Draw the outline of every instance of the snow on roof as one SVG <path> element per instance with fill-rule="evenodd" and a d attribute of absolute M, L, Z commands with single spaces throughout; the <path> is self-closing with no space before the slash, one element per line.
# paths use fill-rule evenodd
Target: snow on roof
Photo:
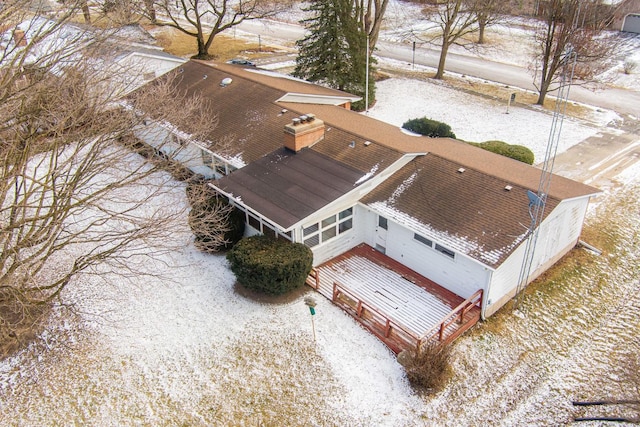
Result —
<path fill-rule="evenodd" d="M 481 243 L 467 236 L 454 235 L 442 230 L 437 230 L 404 212 L 402 212 L 385 202 L 375 202 L 367 205 L 371 209 L 401 225 L 438 243 L 452 250 L 483 262 L 489 266 L 493 266 L 499 262 L 502 257 L 510 252 L 518 246 L 524 239 L 527 233 L 527 229 L 523 228 L 522 234 L 514 237 L 513 243 L 506 247 L 487 251 Z"/>

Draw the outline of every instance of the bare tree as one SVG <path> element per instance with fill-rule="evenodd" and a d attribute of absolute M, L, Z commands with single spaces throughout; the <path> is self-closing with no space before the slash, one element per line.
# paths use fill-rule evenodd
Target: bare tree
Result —
<path fill-rule="evenodd" d="M 599 74 L 607 68 L 622 43 L 620 38 L 613 34 L 605 31 L 605 21 L 599 18 L 597 3 L 592 1 L 570 0 L 549 0 L 540 11 L 541 19 L 535 34 L 536 49 L 534 54 L 532 66 L 534 74 L 534 83 L 539 93 L 537 104 L 543 105 L 547 94 L 551 91 L 557 89 L 566 56 L 569 52 L 575 53 L 576 59 L 575 77 L 583 84 L 594 82 Z"/>
<path fill-rule="evenodd" d="M 22 331 L 37 323 L 39 313 L 57 299 L 72 279 L 82 273 L 89 273 L 98 268 L 112 268 L 123 274 L 136 274 L 134 259 L 155 256 L 146 250 L 146 240 L 157 238 L 167 241 L 181 212 L 166 207 L 159 198 L 171 189 L 171 176 L 142 161 L 129 149 L 131 133 L 145 118 L 141 111 L 152 111 L 156 121 L 168 117 L 178 126 L 188 123 L 193 131 L 204 106 L 197 98 L 185 99 L 169 76 L 140 90 L 124 104 L 115 96 L 121 92 L 116 79 L 107 73 L 101 36 L 94 33 L 74 32 L 66 24 L 72 13 L 60 17 L 61 21 L 45 20 L 21 9 L 19 2 L 7 2 L 0 12 L 2 21 L 21 26 L 9 31 L 14 37 L 3 37 L 0 42 L 0 358 L 11 345 L 20 345 L 23 339 Z"/>
<path fill-rule="evenodd" d="M 355 13 L 355 17 L 368 38 L 369 44 L 369 52 L 373 52 L 377 43 L 378 38 L 384 16 L 389 0 L 353 0 L 353 9 Z"/>
<path fill-rule="evenodd" d="M 434 77 L 436 79 L 442 79 L 444 75 L 446 59 L 449 49 L 453 44 L 468 47 L 474 43 L 466 37 L 477 31 L 478 16 L 475 12 L 475 4 L 473 1 L 461 0 L 446 0 L 441 2 L 434 2 L 434 4 L 426 6 L 423 11 L 424 15 L 431 20 L 438 29 L 437 34 L 432 37 L 426 38 L 417 37 L 418 39 L 428 42 L 433 42 L 439 38 L 441 49 L 437 71 Z"/>
<path fill-rule="evenodd" d="M 477 44 L 485 44 L 485 31 L 487 27 L 499 23 L 503 18 L 503 13 L 505 13 L 505 7 L 508 5 L 498 0 L 476 0 L 475 2 L 474 9 L 477 21 L 478 29 L 478 33 Z"/>
<path fill-rule="evenodd" d="M 147 17 L 159 25 L 172 27 L 196 39 L 198 52 L 193 58 L 208 59 L 212 57 L 209 51 L 215 37 L 222 32 L 237 25 L 246 20 L 265 18 L 274 15 L 288 7 L 288 0 L 154 0 L 155 9 L 149 1 L 145 1 L 145 7 L 139 10 Z"/>

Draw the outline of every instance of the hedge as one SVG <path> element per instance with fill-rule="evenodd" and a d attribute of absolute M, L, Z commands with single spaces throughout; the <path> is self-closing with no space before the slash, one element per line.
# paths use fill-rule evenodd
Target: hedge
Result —
<path fill-rule="evenodd" d="M 519 145 L 512 145 L 502 141 L 493 140 L 480 143 L 472 143 L 472 144 L 491 152 L 498 154 L 532 165 L 534 162 L 534 154 L 529 148 Z"/>
<path fill-rule="evenodd" d="M 232 271 L 240 284 L 249 289 L 272 295 L 281 295 L 303 285 L 312 267 L 313 253 L 309 248 L 300 243 L 293 243 L 283 239 L 276 239 L 270 236 L 256 235 L 241 240 L 226 254 Z"/>
<path fill-rule="evenodd" d="M 456 135 L 451 131 L 451 127 L 447 124 L 424 117 L 409 120 L 402 125 L 402 127 L 412 132 L 431 137 L 443 137 L 456 138 Z"/>
<path fill-rule="evenodd" d="M 243 238 L 245 227 L 245 214 L 234 206 L 229 205 L 228 200 L 218 195 L 213 189 L 209 187 L 205 180 L 196 178 L 189 182 L 186 189 L 188 199 L 191 205 L 191 209 L 188 216 L 188 223 L 195 237 L 194 245 L 199 249 L 211 253 L 229 249 Z"/>

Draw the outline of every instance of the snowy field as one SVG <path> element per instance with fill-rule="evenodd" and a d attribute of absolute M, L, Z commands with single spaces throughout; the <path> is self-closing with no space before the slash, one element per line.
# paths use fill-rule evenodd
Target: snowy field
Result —
<path fill-rule="evenodd" d="M 319 295 L 315 323 L 317 340 L 313 340 L 310 315 L 301 297 L 285 304 L 264 304 L 247 299 L 233 290 L 235 281 L 223 257 L 201 254 L 193 247 L 187 223 L 167 234 L 174 244 L 181 241 L 184 248 L 145 266 L 149 275 L 140 280 L 125 279 L 115 274 L 76 278 L 65 291 L 64 302 L 74 304 L 74 313 L 59 309 L 50 329 L 38 341 L 16 356 L 0 362 L 0 426 L 81 425 L 110 426 L 135 425 L 193 425 L 388 426 L 563 425 L 570 415 L 569 397 L 600 397 L 584 378 L 602 378 L 600 371 L 625 342 L 631 342 L 640 326 L 638 282 L 636 237 L 640 167 L 625 175 L 627 207 L 618 211 L 614 222 L 623 229 L 616 266 L 600 259 L 601 269 L 590 273 L 569 288 L 570 294 L 537 294 L 523 303 L 524 319 L 505 314 L 458 340 L 454 346 L 454 378 L 444 391 L 430 398 L 413 392 L 393 354 L 347 315 Z M 181 183 L 166 198 L 166 205 L 180 211 L 187 204 Z M 594 289 L 592 282 L 603 279 L 612 285 Z M 149 252 L 163 247 L 162 241 L 150 242 Z"/>
<path fill-rule="evenodd" d="M 616 246 L 570 283 L 548 292 L 536 292 L 524 301 L 522 318 L 503 312 L 459 339 L 453 347 L 454 377 L 443 391 L 431 397 L 414 392 L 391 351 L 330 302 L 317 295 L 316 339 L 314 343 L 310 313 L 300 297 L 288 303 L 270 304 L 257 302 L 239 295 L 224 257 L 203 254 L 195 250 L 186 220 L 178 229 L 168 230 L 166 238 L 183 248 L 144 266 L 149 275 L 140 280 L 110 274 L 78 277 L 67 288 L 62 299 L 74 308 L 57 310 L 50 328 L 31 347 L 0 363 L 0 426 L 90 425 L 95 426 L 417 426 L 536 426 L 567 425 L 574 413 L 570 400 L 625 397 L 616 363 L 640 331 L 640 273 L 637 268 L 640 212 L 640 162 L 616 178 L 626 184 L 607 197 L 589 220 L 590 228 L 614 227 L 620 235 Z M 453 91 L 448 87 L 421 81 L 391 79 L 378 83 L 377 104 L 368 115 L 396 125 L 422 114 L 452 124 L 457 137 L 476 142 L 494 139 L 530 147 L 539 162 L 548 137 L 551 115 L 531 108 L 512 108 L 507 116 L 504 104 Z M 565 120 L 560 151 L 593 135 L 617 116 L 610 112 L 595 113 L 592 122 Z M 183 212 L 187 205 L 183 185 L 179 183 L 166 198 L 166 206 Z M 149 242 L 149 252 L 163 247 L 162 241 Z"/>
<path fill-rule="evenodd" d="M 526 146 L 534 152 L 536 163 L 543 162 L 552 123 L 552 114 L 541 109 L 510 105 L 508 115 L 506 102 L 486 98 L 481 96 L 459 91 L 437 82 L 397 78 L 390 78 L 376 83 L 376 105 L 369 110 L 368 116 L 399 126 L 410 119 L 425 117 L 449 124 L 458 139 L 473 142 L 481 142 L 495 140 Z M 588 122 L 567 117 L 563 122 L 557 153 L 563 152 L 572 146 L 598 133 L 604 127 L 618 118 L 615 112 L 593 109 L 593 122 Z"/>

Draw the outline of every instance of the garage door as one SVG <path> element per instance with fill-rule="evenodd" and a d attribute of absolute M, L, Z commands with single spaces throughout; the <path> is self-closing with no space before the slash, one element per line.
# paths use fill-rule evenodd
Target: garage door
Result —
<path fill-rule="evenodd" d="M 640 14 L 629 14 L 625 19 L 622 30 L 623 31 L 627 32 L 640 33 Z"/>

